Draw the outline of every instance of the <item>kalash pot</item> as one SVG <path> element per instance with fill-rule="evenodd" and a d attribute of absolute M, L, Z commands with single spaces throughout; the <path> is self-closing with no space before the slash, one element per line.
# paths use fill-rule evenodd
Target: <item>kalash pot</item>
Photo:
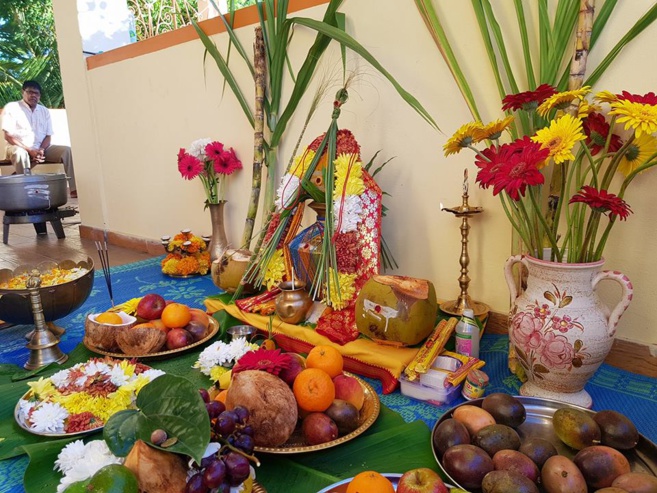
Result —
<path fill-rule="evenodd" d="M 56 208 L 67 203 L 67 184 L 66 175 L 60 174 L 25 175 L 16 175 L 0 177 L 0 210 L 11 212 L 22 212 L 38 210 L 46 210 Z"/>

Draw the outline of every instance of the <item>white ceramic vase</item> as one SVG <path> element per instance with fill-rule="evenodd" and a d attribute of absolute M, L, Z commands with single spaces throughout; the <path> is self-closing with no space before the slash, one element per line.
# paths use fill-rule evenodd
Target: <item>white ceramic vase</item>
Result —
<path fill-rule="evenodd" d="M 552 399 L 587 407 L 593 406 L 591 397 L 583 388 L 605 359 L 611 349 L 619 319 L 631 302 L 633 290 L 630 280 L 619 271 L 600 271 L 605 260 L 589 263 L 559 263 L 537 259 L 529 256 L 517 255 L 508 259 L 505 266 L 505 276 L 511 295 L 512 305 L 509 317 L 509 337 L 518 361 L 525 370 L 528 380 L 520 389 L 520 395 Z M 620 284 L 622 291 L 621 299 L 611 311 L 599 298 L 595 290 L 601 280 L 613 280 Z M 518 262 L 528 269 L 527 286 L 523 292 L 518 292 L 512 269 Z"/>

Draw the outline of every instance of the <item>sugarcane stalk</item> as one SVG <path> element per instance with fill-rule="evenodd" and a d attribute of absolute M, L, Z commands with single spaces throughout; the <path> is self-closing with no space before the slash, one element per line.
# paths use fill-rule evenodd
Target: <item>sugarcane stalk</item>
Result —
<path fill-rule="evenodd" d="M 255 92 L 254 133 L 254 151 L 252 185 L 249 203 L 242 240 L 241 244 L 247 249 L 249 249 L 253 234 L 254 224 L 258 209 L 262 178 L 262 166 L 264 158 L 264 105 L 266 78 L 266 66 L 264 41 L 262 28 L 258 26 L 255 30 L 254 52 Z"/>
<path fill-rule="evenodd" d="M 568 90 L 575 90 L 581 88 L 583 84 L 590 44 L 595 6 L 595 0 L 581 0 L 578 21 L 574 53 L 571 61 L 568 85 Z M 564 173 L 564 163 L 559 164 L 555 163 L 553 167 L 547 206 L 546 220 L 550 231 L 555 231 L 559 221 L 558 212 L 565 178 Z M 567 110 L 573 117 L 577 115 L 579 100 L 575 100 Z M 550 246 L 550 241 L 547 234 L 543 237 L 543 246 Z"/>

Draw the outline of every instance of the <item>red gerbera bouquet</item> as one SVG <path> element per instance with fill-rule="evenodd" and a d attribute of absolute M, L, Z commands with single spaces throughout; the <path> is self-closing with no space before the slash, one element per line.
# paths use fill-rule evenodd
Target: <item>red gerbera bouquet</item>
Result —
<path fill-rule="evenodd" d="M 178 154 L 178 169 L 184 179 L 190 180 L 199 177 L 204 187 L 208 204 L 216 204 L 225 200 L 225 184 L 227 176 L 242 168 L 242 163 L 237 157 L 233 148 L 227 148 L 220 142 L 209 139 L 200 139 L 193 142 L 188 151 L 181 148 Z"/>
<path fill-rule="evenodd" d="M 444 145 L 445 155 L 456 153 L 466 147 L 476 152 L 477 181 L 483 189 L 492 187 L 494 195 L 499 196 L 506 214 L 530 255 L 543 259 L 544 246 L 550 251 L 549 260 L 572 262 L 589 262 L 599 260 L 613 225 L 618 219 L 625 220 L 632 212 L 624 197 L 628 186 L 639 174 L 657 164 L 657 140 L 653 134 L 657 131 L 657 96 L 653 93 L 636 95 L 625 92 L 614 94 L 605 91 L 595 95 L 593 104 L 585 100 L 591 88 L 585 87 L 560 93 L 545 83 L 533 90 L 505 96 L 502 109 L 506 111 L 518 111 L 518 120 L 512 116 L 486 124 L 477 121 L 464 124 Z M 500 144 L 499 139 L 506 130 L 511 134 L 513 142 Z M 490 144 L 488 148 L 478 149 L 474 145 L 483 142 Z M 602 105 L 609 105 L 606 115 L 602 113 Z M 609 192 L 615 186 L 617 193 Z"/>

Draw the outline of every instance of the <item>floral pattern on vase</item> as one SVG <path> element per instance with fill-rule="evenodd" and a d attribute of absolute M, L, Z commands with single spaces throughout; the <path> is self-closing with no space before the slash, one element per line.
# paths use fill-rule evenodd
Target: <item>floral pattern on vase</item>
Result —
<path fill-rule="evenodd" d="M 626 276 L 616 271 L 599 271 L 605 261 L 580 264 L 559 263 L 541 260 L 526 256 L 514 256 L 509 259 L 505 267 L 505 274 L 513 302 L 509 317 L 509 338 L 518 362 L 524 368 L 528 381 L 520 388 L 520 394 L 559 400 L 587 407 L 592 406 L 592 399 L 584 389 L 586 382 L 592 377 L 611 349 L 618 321 L 632 299 L 632 285 Z M 611 310 L 599 299 L 595 290 L 598 283 L 603 280 L 612 280 L 620 284 L 623 291 L 621 301 Z M 528 269 L 527 288 L 518 294 L 512 269 L 516 263 L 521 263 Z"/>

